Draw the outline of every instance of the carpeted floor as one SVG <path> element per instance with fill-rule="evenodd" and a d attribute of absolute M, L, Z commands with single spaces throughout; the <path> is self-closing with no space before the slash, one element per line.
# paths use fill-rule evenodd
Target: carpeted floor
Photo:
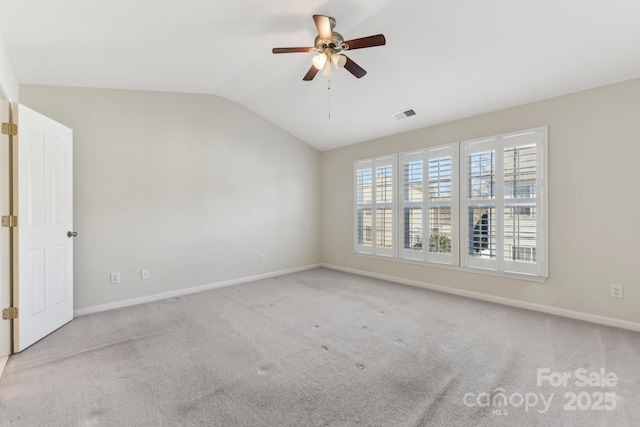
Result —
<path fill-rule="evenodd" d="M 30 348 L 10 358 L 0 382 L 0 425 L 31 426 L 550 426 L 634 426 L 640 422 L 640 334 L 627 331 L 366 278 L 321 268 L 163 301 L 80 317 Z M 562 373 L 568 373 L 566 384 L 560 381 Z"/>

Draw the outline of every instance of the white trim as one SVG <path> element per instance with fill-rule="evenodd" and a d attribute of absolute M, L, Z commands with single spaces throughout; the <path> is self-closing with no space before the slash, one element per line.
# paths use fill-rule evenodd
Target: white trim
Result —
<path fill-rule="evenodd" d="M 5 367 L 9 357 L 8 355 L 6 356 L 0 357 L 0 378 L 1 378 Z"/>
<path fill-rule="evenodd" d="M 161 300 L 205 291 L 249 282 L 270 278 L 282 275 L 304 271 L 320 267 L 320 264 L 309 265 L 283 270 L 245 277 L 198 286 L 145 296 L 121 301 L 74 310 L 74 317 L 110 310 L 132 306 Z"/>
<path fill-rule="evenodd" d="M 535 311 L 578 320 L 640 332 L 640 323 L 598 315 L 556 307 L 523 301 L 455 288 L 391 276 L 323 263 L 322 267 L 354 274 L 388 281 L 456 295 L 494 303 Z"/>
<path fill-rule="evenodd" d="M 12 263 L 12 258 L 10 253 L 11 245 L 11 229 L 3 227 L 0 231 L 0 309 L 11 306 L 11 283 L 10 270 Z M 0 210 L 4 214 L 10 214 L 11 191 L 10 182 L 11 181 L 10 166 L 13 160 L 10 155 L 10 150 L 11 138 L 7 135 L 0 135 Z M 0 367 L 2 364 L 2 357 L 11 354 L 11 333 L 14 322 L 8 321 L 0 320 Z M 1 91 L 2 87 L 0 81 L 0 118 L 2 122 L 10 122 L 11 114 L 11 104 L 3 98 Z"/>

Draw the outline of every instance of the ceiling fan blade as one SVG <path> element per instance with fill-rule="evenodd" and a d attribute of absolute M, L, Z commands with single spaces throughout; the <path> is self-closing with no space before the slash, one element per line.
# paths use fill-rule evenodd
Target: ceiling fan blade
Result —
<path fill-rule="evenodd" d="M 311 67 L 303 79 L 305 81 L 311 81 L 315 77 L 319 70 L 314 66 L 312 65 Z"/>
<path fill-rule="evenodd" d="M 377 46 L 381 46 L 386 44 L 386 40 L 383 34 L 377 34 L 379 35 L 374 35 L 366 37 L 345 41 L 344 43 L 348 45 L 350 50 L 372 47 Z"/>
<path fill-rule="evenodd" d="M 344 68 L 348 70 L 351 73 L 357 78 L 360 78 L 367 74 L 367 72 L 357 64 L 345 55 L 346 59 L 346 64 L 345 62 Z"/>
<path fill-rule="evenodd" d="M 331 21 L 329 17 L 321 15 L 313 15 L 313 18 L 318 31 L 318 35 L 321 40 L 327 40 L 331 43 L 333 41 L 332 32 Z"/>
<path fill-rule="evenodd" d="M 307 53 L 313 50 L 315 48 L 307 47 L 288 47 L 286 48 L 273 48 L 272 51 L 273 54 L 290 53 Z"/>

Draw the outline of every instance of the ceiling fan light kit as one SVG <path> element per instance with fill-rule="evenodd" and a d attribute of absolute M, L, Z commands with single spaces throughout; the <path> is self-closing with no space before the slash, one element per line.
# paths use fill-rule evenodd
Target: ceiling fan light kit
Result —
<path fill-rule="evenodd" d="M 323 69 L 322 70 L 323 75 L 326 76 L 331 76 L 331 61 L 326 61 L 326 62 Z"/>
<path fill-rule="evenodd" d="M 312 80 L 321 69 L 325 76 L 331 76 L 331 62 L 339 69 L 345 68 L 357 78 L 361 78 L 366 74 L 365 70 L 341 52 L 345 51 L 384 45 L 386 44 L 386 40 L 383 34 L 376 35 L 344 41 L 343 37 L 340 33 L 333 31 L 336 23 L 335 18 L 322 15 L 314 15 L 313 17 L 318 33 L 314 42 L 314 47 L 305 47 L 275 48 L 271 51 L 275 54 L 286 53 L 318 52 L 318 54 L 312 60 L 312 66 L 302 80 L 308 81 Z"/>
<path fill-rule="evenodd" d="M 335 64 L 336 68 L 340 69 L 343 68 L 346 63 L 346 57 L 343 55 L 338 53 L 334 53 L 332 56 L 332 62 Z"/>
<path fill-rule="evenodd" d="M 321 53 L 319 54 L 313 58 L 312 62 L 315 67 L 319 70 L 323 69 L 327 61 L 327 57 L 325 53 Z"/>

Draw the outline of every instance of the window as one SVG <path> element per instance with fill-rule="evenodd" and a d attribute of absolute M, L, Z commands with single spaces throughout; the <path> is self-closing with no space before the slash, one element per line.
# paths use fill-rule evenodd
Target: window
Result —
<path fill-rule="evenodd" d="M 546 235 L 541 212 L 545 212 L 544 194 L 546 151 L 546 128 L 532 130 L 484 139 L 468 141 L 461 144 L 462 182 L 464 196 L 461 201 L 463 246 L 465 250 L 461 260 L 461 265 L 493 270 L 501 272 L 546 276 L 546 267 L 540 254 L 546 254 Z"/>
<path fill-rule="evenodd" d="M 363 254 L 389 256 L 411 261 L 454 266 L 466 269 L 481 269 L 495 274 L 518 275 L 540 278 L 547 277 L 546 188 L 546 159 L 547 129 L 543 127 L 525 131 L 427 148 L 390 156 L 354 162 L 355 202 L 355 252 Z"/>
<path fill-rule="evenodd" d="M 455 224 L 457 224 L 457 144 L 449 145 L 400 154 L 400 185 L 402 192 L 400 201 L 402 216 L 400 220 L 400 228 L 403 233 L 400 254 L 402 258 L 450 264 L 454 264 L 457 247 Z"/>
<path fill-rule="evenodd" d="M 380 158 L 361 161 L 354 164 L 354 168 L 356 188 L 355 201 L 356 207 L 355 230 L 355 251 L 360 253 L 390 256 L 394 256 L 394 230 L 395 226 L 394 217 L 395 170 L 396 156 L 389 156 Z"/>

